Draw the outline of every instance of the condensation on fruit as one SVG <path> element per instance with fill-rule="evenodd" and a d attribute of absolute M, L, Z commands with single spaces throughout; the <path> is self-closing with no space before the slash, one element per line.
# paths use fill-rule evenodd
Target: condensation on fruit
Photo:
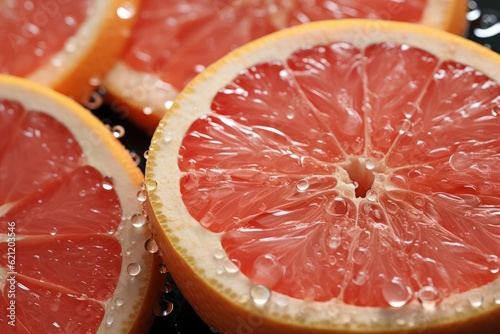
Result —
<path fill-rule="evenodd" d="M 143 226 L 144 225 L 146 221 L 145 217 L 141 214 L 133 214 L 130 219 L 133 225 L 133 226 L 138 228 Z"/>
<path fill-rule="evenodd" d="M 252 281 L 256 283 L 261 284 L 268 287 L 272 289 L 277 283 L 281 280 L 285 270 L 284 267 L 274 255 L 268 253 L 258 256 L 254 261 L 250 275 Z"/>
<path fill-rule="evenodd" d="M 158 266 L 158 271 L 162 274 L 164 274 L 168 272 L 168 269 L 166 265 L 164 264 L 166 263 L 160 263 Z"/>
<path fill-rule="evenodd" d="M 136 14 L 137 9 L 135 5 L 132 3 L 126 3 L 124 4 L 118 8 L 116 12 L 119 18 L 126 20 L 133 18 Z"/>
<path fill-rule="evenodd" d="M 135 263 L 132 263 L 128 264 L 127 268 L 127 272 L 132 276 L 137 276 L 141 272 L 141 268 L 140 264 L 133 262 Z"/>
<path fill-rule="evenodd" d="M 252 286 L 249 291 L 250 297 L 253 303 L 258 306 L 262 306 L 266 304 L 271 298 L 272 294 L 271 290 L 267 287 L 264 285 L 258 284 L 253 286 Z"/>
<path fill-rule="evenodd" d="M 151 239 L 146 240 L 145 244 L 145 248 L 148 252 L 153 254 L 158 252 L 159 248 L 157 243 L 155 239 L 153 238 L 149 238 Z"/>
<path fill-rule="evenodd" d="M 156 180 L 152 179 L 148 179 L 144 182 L 145 185 L 145 189 L 149 191 L 153 191 L 156 190 L 158 184 Z"/>
<path fill-rule="evenodd" d="M 163 298 L 160 302 L 155 305 L 153 311 L 155 316 L 162 317 L 166 316 L 172 313 L 172 312 L 174 308 L 174 304 L 167 300 L 163 300 Z"/>
<path fill-rule="evenodd" d="M 412 298 L 413 292 L 410 286 L 406 284 L 400 277 L 395 277 L 385 282 L 382 289 L 382 294 L 386 302 L 393 307 L 401 307 L 407 304 Z"/>

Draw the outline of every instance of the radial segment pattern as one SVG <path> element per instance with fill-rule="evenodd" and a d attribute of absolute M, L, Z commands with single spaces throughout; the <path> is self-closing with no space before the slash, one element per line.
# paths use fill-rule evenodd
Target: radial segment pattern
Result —
<path fill-rule="evenodd" d="M 486 284 L 499 277 L 500 235 L 500 140 L 497 135 L 500 128 L 499 106 L 500 86 L 486 75 L 468 66 L 444 59 L 412 46 L 387 43 L 373 44 L 361 49 L 345 42 L 299 49 L 283 61 L 276 60 L 257 64 L 245 70 L 219 91 L 212 101 L 212 112 L 196 120 L 186 134 L 179 152 L 178 165 L 183 174 L 180 185 L 183 200 L 191 215 L 210 231 L 221 234 L 222 245 L 229 257 L 253 283 L 265 285 L 274 291 L 301 299 L 323 301 L 337 298 L 349 304 L 368 306 L 400 307 L 415 299 L 432 306 L 444 297 Z"/>

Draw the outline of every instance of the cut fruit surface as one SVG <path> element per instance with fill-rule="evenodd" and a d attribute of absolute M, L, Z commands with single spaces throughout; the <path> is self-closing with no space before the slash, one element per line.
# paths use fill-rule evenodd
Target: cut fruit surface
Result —
<path fill-rule="evenodd" d="M 145 0 L 138 15 L 138 21 L 133 30 L 132 35 L 119 62 L 114 67 L 103 83 L 112 97 L 112 103 L 139 124 L 151 131 L 155 128 L 160 118 L 169 108 L 174 98 L 192 78 L 210 64 L 230 51 L 245 43 L 275 31 L 291 26 L 317 20 L 348 18 L 366 18 L 413 22 L 420 23 L 456 33 L 463 33 L 465 26 L 466 1 L 432 0 L 390 0 L 288 1 L 260 0 L 256 1 L 202 0 L 177 0 L 173 1 Z"/>
<path fill-rule="evenodd" d="M 130 28 L 133 24 L 138 0 L 85 0 L 79 1 L 57 0 L 45 1 L 41 0 L 33 1 L 21 0 L 23 1 L 1 1 L 0 6 L 0 67 L 0 73 L 22 76 L 53 88 L 82 102 L 86 100 L 118 57 L 130 32 Z"/>
<path fill-rule="evenodd" d="M 153 255 L 147 253 L 143 245 L 151 235 L 146 225 L 138 224 L 134 217 L 142 217 L 140 203 L 136 198 L 143 176 L 125 149 L 101 122 L 88 111 L 66 97 L 49 89 L 20 78 L 1 75 L 0 80 L 0 167 L 0 333 L 75 333 L 83 329 L 88 333 L 140 333 L 147 330 L 153 319 L 153 308 L 158 280 Z"/>
<path fill-rule="evenodd" d="M 149 210 L 158 228 L 158 241 L 172 274 L 187 299 L 206 322 L 221 332 L 237 333 L 244 326 L 258 329 L 258 333 L 430 332 L 469 333 L 479 328 L 491 334 L 499 327 L 500 301 L 500 143 L 496 135 L 499 129 L 500 57 L 491 51 L 455 35 L 413 24 L 364 20 L 341 20 L 304 25 L 273 34 L 236 50 L 208 68 L 182 91 L 152 137 L 145 175 L 159 186 L 148 191 Z"/>

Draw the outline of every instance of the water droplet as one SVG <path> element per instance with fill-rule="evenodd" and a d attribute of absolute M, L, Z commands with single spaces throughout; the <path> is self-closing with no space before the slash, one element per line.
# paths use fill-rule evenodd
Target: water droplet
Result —
<path fill-rule="evenodd" d="M 52 299 L 49 305 L 50 310 L 54 312 L 55 312 L 59 310 L 60 303 L 60 299 L 59 298 L 56 298 Z"/>
<path fill-rule="evenodd" d="M 172 139 L 172 134 L 169 132 L 164 132 L 163 135 L 163 140 L 165 143 L 169 143 L 171 142 L 173 138 Z"/>
<path fill-rule="evenodd" d="M 250 276 L 252 277 L 253 282 L 272 288 L 280 281 L 284 272 L 284 268 L 277 258 L 272 254 L 268 254 L 261 255 L 255 259 Z"/>
<path fill-rule="evenodd" d="M 153 112 L 153 108 L 148 106 L 147 106 L 142 109 L 144 110 L 142 110 L 145 115 L 151 115 Z"/>
<path fill-rule="evenodd" d="M 368 201 L 375 202 L 377 199 L 377 193 L 373 190 L 371 189 L 367 191 L 365 196 Z"/>
<path fill-rule="evenodd" d="M 123 126 L 119 125 L 116 125 L 112 127 L 112 133 L 115 138 L 122 138 L 125 134 L 125 128 Z"/>
<path fill-rule="evenodd" d="M 164 284 L 161 289 L 161 292 L 164 293 L 168 294 L 172 292 L 173 291 L 173 287 L 171 283 L 168 282 L 164 283 Z"/>
<path fill-rule="evenodd" d="M 169 100 L 167 100 L 164 104 L 165 107 L 168 111 L 173 105 L 173 101 Z"/>
<path fill-rule="evenodd" d="M 112 315 L 110 314 L 109 313 L 106 317 L 106 322 L 107 326 L 111 326 L 113 323 L 114 319 Z"/>
<path fill-rule="evenodd" d="M 142 227 L 145 223 L 146 219 L 145 218 L 142 214 L 135 214 L 131 216 L 131 221 L 134 227 Z"/>
<path fill-rule="evenodd" d="M 214 251 L 213 255 L 215 259 L 220 260 L 224 258 L 226 254 L 224 250 L 221 248 L 219 248 Z"/>
<path fill-rule="evenodd" d="M 452 154 L 449 159 L 449 163 L 452 168 L 457 171 L 461 171 L 466 170 L 471 166 L 471 161 L 467 153 L 463 152 L 459 152 Z"/>
<path fill-rule="evenodd" d="M 117 9 L 117 15 L 122 19 L 129 19 L 133 17 L 136 13 L 136 9 L 133 3 L 125 3 L 125 4 Z"/>
<path fill-rule="evenodd" d="M 359 247 L 360 248 L 355 249 L 352 255 L 352 260 L 357 264 L 363 264 L 367 262 L 371 255 L 368 249 Z"/>
<path fill-rule="evenodd" d="M 52 228 L 51 232 L 50 230 L 50 235 L 54 236 L 54 234 L 55 236 L 57 232 L 57 228 L 53 227 L 55 228 Z"/>
<path fill-rule="evenodd" d="M 368 281 L 369 277 L 368 273 L 364 271 L 358 271 L 354 277 L 353 276 L 352 282 L 357 285 L 360 286 L 364 284 Z"/>
<path fill-rule="evenodd" d="M 147 198 L 147 197 L 144 191 L 138 191 L 137 194 L 137 199 L 141 202 L 145 202 Z"/>
<path fill-rule="evenodd" d="M 403 113 L 406 118 L 409 119 L 412 117 L 419 111 L 420 107 L 414 103 L 413 102 L 409 102 L 404 106 L 403 107 Z"/>
<path fill-rule="evenodd" d="M 240 264 L 238 260 L 230 260 L 228 259 L 224 261 L 223 266 L 224 269 L 226 273 L 232 274 L 237 273 L 240 269 Z"/>
<path fill-rule="evenodd" d="M 309 186 L 309 183 L 307 179 L 302 179 L 298 181 L 296 185 L 296 189 L 300 192 L 303 192 L 307 190 Z"/>
<path fill-rule="evenodd" d="M 89 84 L 94 87 L 98 87 L 102 82 L 102 81 L 100 77 L 91 77 L 89 80 Z"/>
<path fill-rule="evenodd" d="M 149 150 L 145 150 L 147 151 L 144 151 L 143 156 L 147 161 L 149 154 Z"/>
<path fill-rule="evenodd" d="M 156 189 L 157 187 L 157 181 L 153 179 L 147 179 L 145 182 L 145 187 L 148 191 L 152 191 Z"/>
<path fill-rule="evenodd" d="M 431 310 L 435 309 L 436 305 L 440 301 L 441 297 L 439 291 L 433 286 L 423 286 L 417 293 L 417 297 L 420 302 L 425 310 Z"/>
<path fill-rule="evenodd" d="M 164 263 L 160 263 L 158 266 L 158 271 L 163 274 L 167 273 L 168 272 L 168 268 L 167 267 Z"/>
<path fill-rule="evenodd" d="M 367 159 L 365 162 L 365 167 L 366 169 L 372 171 L 370 170 L 374 170 L 376 166 L 376 162 L 375 161 L 371 159 Z"/>
<path fill-rule="evenodd" d="M 344 198 L 337 196 L 327 204 L 326 209 L 326 210 L 330 215 L 338 217 L 343 216 L 348 213 L 348 204 L 347 202 Z"/>
<path fill-rule="evenodd" d="M 494 274 L 496 274 L 500 271 L 500 267 L 499 258 L 495 255 L 490 255 L 487 260 L 488 262 L 488 267 L 490 272 Z"/>
<path fill-rule="evenodd" d="M 200 219 L 200 223 L 203 227 L 208 228 L 215 222 L 215 218 L 213 214 L 214 213 L 208 212 Z"/>
<path fill-rule="evenodd" d="M 413 243 L 415 239 L 415 237 L 414 233 L 408 231 L 403 233 L 402 239 L 405 244 L 409 245 Z"/>
<path fill-rule="evenodd" d="M 113 181 L 112 177 L 106 176 L 103 179 L 102 183 L 102 187 L 106 190 L 112 190 L 113 188 Z"/>
<path fill-rule="evenodd" d="M 293 107 L 292 106 L 288 106 L 285 111 L 285 114 L 286 118 L 290 120 L 294 118 L 295 116 L 295 111 Z"/>
<path fill-rule="evenodd" d="M 116 297 L 115 304 L 117 307 L 121 307 L 124 303 L 124 302 L 123 298 L 118 297 L 117 299 Z"/>
<path fill-rule="evenodd" d="M 479 293 L 477 292 L 473 292 L 469 294 L 468 299 L 471 306 L 477 308 L 482 306 L 484 300 L 483 296 Z"/>
<path fill-rule="evenodd" d="M 250 290 L 250 297 L 253 302 L 258 306 L 262 306 L 266 304 L 270 299 L 272 294 L 271 290 L 265 286 L 260 284 L 257 285 L 253 286 L 252 286 Z"/>
<path fill-rule="evenodd" d="M 500 305 L 500 292 L 499 292 L 495 294 L 493 298 L 494 298 L 494 302 L 496 305 Z"/>
<path fill-rule="evenodd" d="M 153 238 L 149 238 L 145 243 L 145 248 L 148 252 L 153 254 L 157 252 L 158 252 L 159 248 L 157 243 L 155 239 Z"/>
<path fill-rule="evenodd" d="M 412 125 L 412 123 L 410 120 L 406 119 L 404 119 L 398 124 L 399 126 L 399 133 L 402 134 L 406 133 L 407 132 L 411 129 Z"/>
<path fill-rule="evenodd" d="M 104 102 L 104 100 L 102 96 L 97 91 L 93 91 L 84 103 L 85 107 L 91 110 L 94 110 L 100 107 L 101 107 Z"/>
<path fill-rule="evenodd" d="M 398 277 L 393 277 L 390 281 L 386 281 L 383 286 L 382 290 L 382 294 L 384 298 L 389 305 L 393 307 L 401 307 L 408 303 L 412 296 L 412 290 L 409 286 L 404 283 L 402 279 Z"/>
<path fill-rule="evenodd" d="M 173 310 L 174 306 L 170 301 L 162 299 L 159 303 L 154 306 L 154 315 L 160 317 L 168 316 Z"/>
<path fill-rule="evenodd" d="M 205 66 L 201 64 L 198 64 L 194 66 L 194 69 L 196 73 L 200 73 L 204 71 L 205 70 Z"/>
<path fill-rule="evenodd" d="M 141 159 L 139 155 L 138 154 L 134 152 L 130 152 L 130 155 L 132 159 L 136 166 L 137 166 L 141 163 Z"/>
<path fill-rule="evenodd" d="M 327 243 L 328 247 L 333 250 L 337 249 L 340 246 L 341 242 L 341 237 L 337 235 L 333 235 L 328 238 Z"/>
<path fill-rule="evenodd" d="M 127 267 L 127 272 L 132 276 L 136 276 L 140 273 L 141 269 L 141 266 L 137 263 L 130 263 Z"/>

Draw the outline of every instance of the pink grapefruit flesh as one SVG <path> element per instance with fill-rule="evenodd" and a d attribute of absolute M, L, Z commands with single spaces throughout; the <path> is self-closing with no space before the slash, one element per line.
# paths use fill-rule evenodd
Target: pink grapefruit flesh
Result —
<path fill-rule="evenodd" d="M 64 0 L 42 1 L 11 1 L 3 2 L 0 17 L 0 47 L 2 51 L 0 55 L 0 73 L 22 76 L 28 75 L 38 68 L 51 61 L 51 57 L 61 50 L 68 39 L 76 33 L 81 25 L 88 18 L 88 10 L 93 6 L 94 0 L 86 0 L 72 1 Z"/>
<path fill-rule="evenodd" d="M 213 113 L 197 119 L 187 131 L 179 152 L 178 166 L 182 174 L 180 189 L 185 206 L 193 217 L 208 230 L 222 234 L 222 246 L 229 257 L 253 283 L 265 285 L 273 290 L 299 299 L 324 301 L 336 298 L 355 306 L 400 307 L 418 298 L 436 303 L 443 298 L 485 285 L 499 277 L 500 235 L 500 175 L 499 104 L 500 86 L 485 74 L 460 63 L 442 60 L 426 51 L 403 44 L 379 43 L 360 49 L 348 43 L 334 43 L 301 49 L 290 55 L 286 61 L 271 61 L 254 65 L 241 73 L 217 93 L 211 104 Z"/>
<path fill-rule="evenodd" d="M 113 185 L 113 180 L 103 175 L 93 167 L 86 165 L 86 158 L 72 133 L 52 116 L 35 110 L 27 110 L 16 101 L 0 100 L 0 127 L 4 135 L 0 144 L 0 235 L 16 234 L 14 268 L 10 267 L 11 249 L 4 238 L 0 244 L 0 269 L 10 277 L 15 271 L 16 285 L 16 329 L 23 333 L 54 332 L 73 332 L 81 328 L 95 333 L 103 321 L 104 310 L 100 302 L 112 297 L 117 285 L 122 265 L 121 245 L 115 234 L 121 221 L 122 209 Z M 7 298 L 11 284 L 5 284 L 0 294 L 0 318 L 4 319 L 8 304 L 12 298 Z"/>
<path fill-rule="evenodd" d="M 426 0 L 405 1 L 389 0 L 378 1 L 366 0 L 350 0 L 328 1 L 323 0 L 286 2 L 262 0 L 257 1 L 203 0 L 186 1 L 182 0 L 169 1 L 155 0 L 144 0 L 136 24 L 122 58 L 125 63 L 137 71 L 157 74 L 176 89 L 181 90 L 191 79 L 208 65 L 235 48 L 257 38 L 283 28 L 311 21 L 344 18 L 362 18 L 385 19 L 410 22 L 419 22 L 427 4 Z"/>

